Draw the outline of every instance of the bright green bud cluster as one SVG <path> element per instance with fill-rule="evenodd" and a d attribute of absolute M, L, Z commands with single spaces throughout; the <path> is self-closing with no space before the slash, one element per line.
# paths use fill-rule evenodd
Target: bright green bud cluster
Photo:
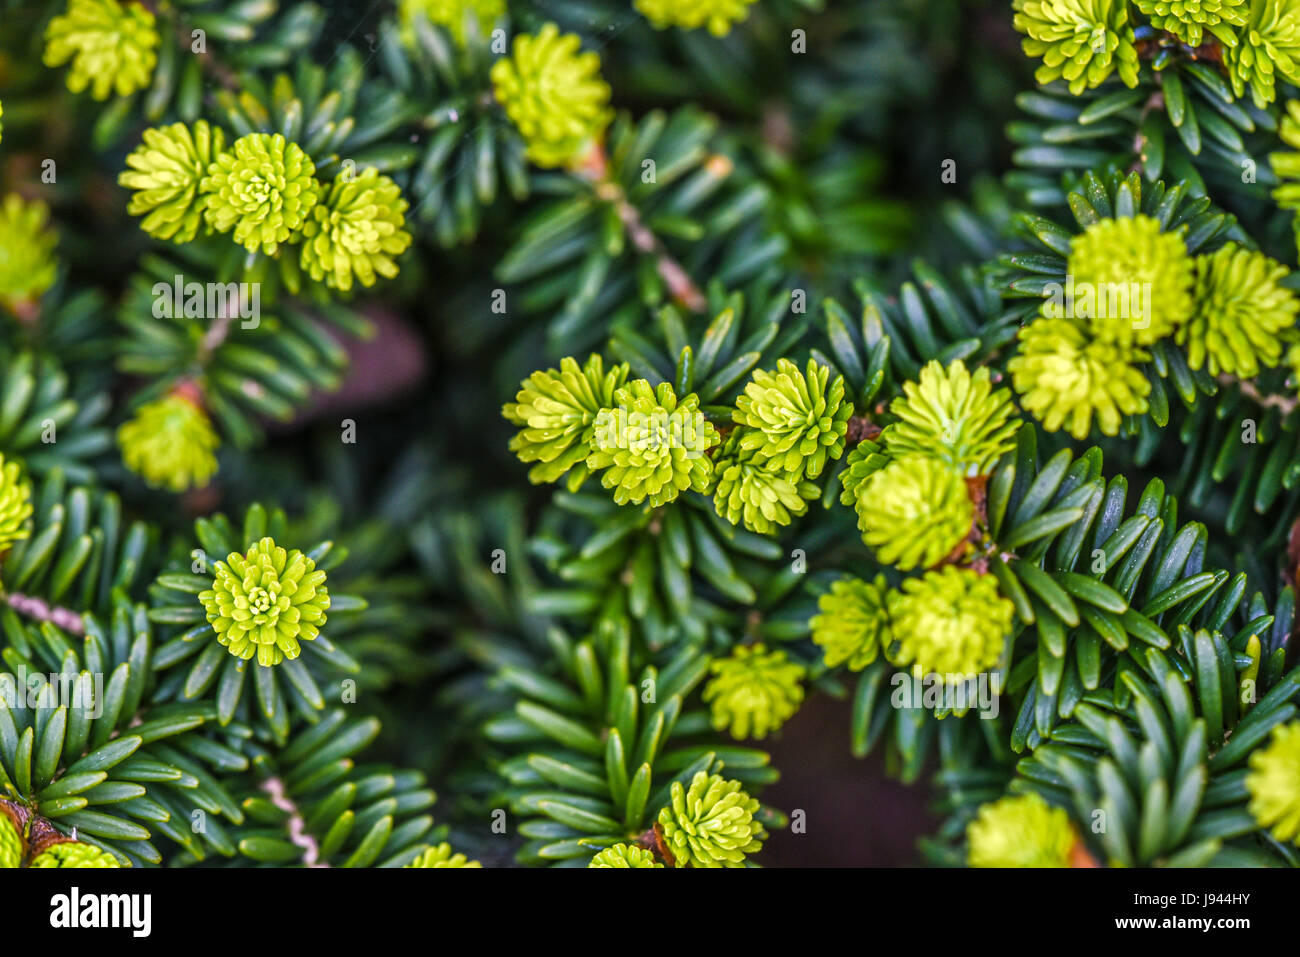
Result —
<path fill-rule="evenodd" d="M 16 462 L 6 462 L 0 454 L 0 555 L 7 551 L 13 543 L 28 537 L 29 529 L 26 524 L 33 511 L 30 485 L 23 479 L 21 466 Z"/>
<path fill-rule="evenodd" d="M 1293 387 L 1300 386 L 1300 344 L 1293 344 L 1289 349 L 1285 357 L 1285 362 L 1290 372 L 1290 383 Z"/>
<path fill-rule="evenodd" d="M 935 459 L 914 455 L 892 461 L 867 479 L 855 504 L 864 541 L 873 548 L 879 561 L 905 570 L 936 565 L 954 552 L 970 535 L 975 514 L 965 479 L 950 467 Z"/>
<path fill-rule="evenodd" d="M 1238 44 L 1223 49 L 1223 59 L 1235 95 L 1240 98 L 1248 85 L 1256 108 L 1263 109 L 1276 99 L 1276 80 L 1282 79 L 1292 84 L 1300 84 L 1300 0 L 1251 0 L 1247 25 L 1238 33 Z"/>
<path fill-rule="evenodd" d="M 4 123 L 0 122 L 0 141 L 2 141 L 3 131 L 3 124 Z M 0 102 L 0 120 L 2 120 L 3 114 L 3 104 L 4 103 Z"/>
<path fill-rule="evenodd" d="M 1179 329 L 1176 342 L 1186 347 L 1189 365 L 1196 370 L 1207 364 L 1212 376 L 1223 372 L 1245 377 L 1257 375 L 1260 366 L 1273 367 L 1281 360 L 1283 345 L 1294 327 L 1300 302 L 1294 292 L 1279 283 L 1289 275 L 1287 267 L 1258 252 L 1230 242 L 1211 255 L 1199 256 L 1195 261 L 1197 273 L 1195 292 L 1196 312 L 1191 321 Z"/>
<path fill-rule="evenodd" d="M 225 562 L 216 562 L 213 588 L 200 593 L 199 598 L 220 643 L 238 658 L 249 659 L 256 653 L 259 665 L 276 666 L 285 658 L 294 659 L 300 655 L 300 640 L 315 640 L 326 621 L 325 611 L 330 604 L 325 572 L 315 569 L 315 562 L 296 549 L 286 550 L 267 536 L 251 547 L 246 554 L 231 553 Z"/>
<path fill-rule="evenodd" d="M 594 51 L 580 52 L 581 40 L 576 34 L 562 34 L 554 23 L 546 23 L 537 35 L 516 36 L 511 56 L 499 58 L 489 71 L 496 97 L 526 142 L 528 158 L 541 167 L 569 166 L 580 162 L 591 148 L 601 142 L 612 115 L 609 85 L 600 77 L 600 58 Z"/>
<path fill-rule="evenodd" d="M 106 100 L 112 91 L 123 98 L 149 86 L 157 59 L 156 51 L 160 41 L 153 14 L 143 3 L 112 0 L 69 0 L 66 13 L 51 19 L 45 33 L 44 64 L 53 68 L 72 60 L 67 79 L 68 89 L 77 94 L 92 85 L 92 96 L 97 100 Z"/>
<path fill-rule="evenodd" d="M 347 167 L 326 187 L 315 178 L 315 164 L 301 147 L 280 134 L 249 133 L 225 148 L 225 132 L 200 120 L 189 126 L 182 123 L 145 130 L 142 144 L 126 158 L 128 168 L 119 175 L 118 183 L 134 190 L 128 212 L 145 216 L 141 226 L 149 235 L 182 243 L 193 240 L 203 225 L 206 231 L 232 232 L 235 241 L 250 251 L 275 255 L 283 243 L 302 243 L 298 253 L 300 267 L 314 280 L 344 291 L 353 289 L 354 280 L 369 288 L 379 275 L 391 279 L 399 271 L 394 259 L 408 249 L 413 239 L 405 229 L 408 204 L 396 182 L 369 166 L 359 173 Z"/>
<path fill-rule="evenodd" d="M 1209 32 L 1227 47 L 1236 44 L 1236 35 L 1230 26 L 1243 26 L 1247 21 L 1248 0 L 1134 0 L 1138 9 L 1150 19 L 1152 25 L 1173 34 L 1188 45 L 1199 46 L 1203 41 L 1204 32 Z"/>
<path fill-rule="evenodd" d="M 1275 729 L 1268 745 L 1251 754 L 1245 785 L 1250 795 L 1249 810 L 1261 828 L 1267 828 L 1278 841 L 1291 841 L 1300 847 L 1300 722 L 1293 721 Z"/>
<path fill-rule="evenodd" d="M 536 484 L 556 481 L 571 469 L 569 487 L 574 491 L 590 473 L 585 461 L 591 452 L 596 420 L 601 411 L 614 405 L 616 392 L 626 381 L 629 366 L 625 363 L 605 371 L 602 357 L 593 353 L 581 369 L 573 357 L 562 359 L 560 368 L 535 372 L 522 382 L 515 402 L 503 406 L 503 417 L 521 428 L 508 447 L 524 462 L 538 462 L 529 470 L 529 480 Z"/>
<path fill-rule="evenodd" d="M 805 695 L 800 684 L 807 672 L 802 665 L 789 659 L 784 650 L 778 649 L 768 652 L 762 643 L 752 646 L 736 645 L 730 657 L 713 659 L 710 666 L 712 677 L 703 691 L 703 700 L 711 705 L 713 727 L 718 730 L 728 729 L 733 738 L 739 740 L 751 737 L 762 740 L 770 731 L 778 730 L 798 709 Z"/>
<path fill-rule="evenodd" d="M 1280 183 L 1271 194 L 1280 207 L 1293 210 L 1300 209 L 1300 100 L 1288 100 L 1278 131 L 1278 137 L 1293 150 L 1269 153 L 1269 161 Z M 1300 240 L 1300 219 L 1297 223 L 1297 236 Z"/>
<path fill-rule="evenodd" d="M 1002 455 L 1015 447 L 1015 437 L 1019 426 L 1009 389 L 992 390 L 989 369 L 983 367 L 970 374 L 962 361 L 953 362 L 947 368 L 933 359 L 919 373 L 919 382 L 907 382 L 902 385 L 903 395 L 893 399 L 889 409 L 900 420 L 887 426 L 879 439 L 888 455 L 895 457 L 917 454 L 939 459 L 963 475 L 972 476 L 987 474 Z"/>
<path fill-rule="evenodd" d="M 634 7 L 641 13 L 658 29 L 673 27 L 690 30 L 705 26 L 715 36 L 725 36 L 734 24 L 741 22 L 748 16 L 749 8 L 757 0 L 634 0 Z"/>
<path fill-rule="evenodd" d="M 53 255 L 58 236 L 49 226 L 49 208 L 41 201 L 27 202 L 15 192 L 5 196 L 0 208 L 0 306 L 13 310 L 35 301 L 54 283 L 56 276 L 56 262 Z"/>
<path fill-rule="evenodd" d="M 1146 412 L 1151 385 L 1144 373 L 1128 361 L 1129 356 L 1143 361 L 1148 355 L 1138 349 L 1127 354 L 1115 343 L 1090 337 L 1087 331 L 1072 320 L 1041 317 L 1019 331 L 1019 351 L 1006 365 L 1024 408 L 1037 417 L 1048 432 L 1063 428 L 1080 441 L 1088 436 L 1094 416 L 1103 434 L 1116 435 L 1124 416 Z"/>
<path fill-rule="evenodd" d="M 412 861 L 404 866 L 408 868 L 482 868 L 481 862 L 471 861 L 462 853 L 453 853 L 450 843 L 444 843 L 426 848 Z"/>
<path fill-rule="evenodd" d="M 76 841 L 64 841 L 50 845 L 43 851 L 32 859 L 28 866 L 34 868 L 118 868 L 122 866 L 113 855 L 96 846 Z"/>
<path fill-rule="evenodd" d="M 1012 603 L 1000 595 L 995 576 L 947 565 L 941 568 L 903 581 L 900 589 L 887 594 L 887 605 L 896 644 L 889 652 L 889 660 L 898 666 L 915 665 L 925 674 L 972 675 L 992 670 L 1001 656 L 1011 631 L 1014 611 Z"/>
<path fill-rule="evenodd" d="M 234 240 L 249 250 L 274 255 L 279 246 L 300 230 L 318 199 L 322 188 L 314 177 L 315 167 L 310 157 L 297 145 L 280 134 L 250 133 L 235 140 L 230 150 L 220 154 L 209 168 L 200 188 L 208 196 L 204 215 L 211 228 L 223 233 L 233 231 Z"/>
<path fill-rule="evenodd" d="M 404 42 L 411 42 L 415 33 L 415 24 L 420 16 L 448 30 L 457 44 L 464 47 L 468 37 L 468 25 L 471 17 L 475 20 L 480 34 L 485 36 L 496 21 L 506 13 L 506 0 L 399 0 L 398 8 Z"/>
<path fill-rule="evenodd" d="M 845 663 L 851 671 L 859 671 L 876 660 L 881 649 L 889 646 L 892 638 L 886 604 L 887 585 L 883 575 L 878 575 L 873 582 L 852 578 L 836 580 L 818 600 L 819 613 L 810 620 L 811 640 L 823 649 L 825 666 L 832 668 Z"/>
<path fill-rule="evenodd" d="M 619 504 L 648 502 L 655 507 L 674 501 L 683 490 L 707 491 L 713 479 L 713 462 L 705 452 L 720 440 L 717 431 L 699 410 L 698 398 L 693 392 L 678 400 L 669 382 L 661 382 L 656 390 L 644 379 L 630 382 L 615 393 L 614 407 L 602 410 L 596 420 L 587 467 L 593 471 L 605 468 L 601 483 L 614 491 L 614 501 Z"/>
<path fill-rule="evenodd" d="M 332 289 L 351 290 L 354 276 L 367 288 L 375 284 L 377 274 L 391 279 L 398 273 L 398 267 L 392 259 L 409 248 L 413 238 L 405 229 L 405 212 L 409 205 L 395 182 L 371 166 L 358 175 L 347 169 L 337 175 L 333 183 L 316 204 L 302 226 L 301 266 L 316 281 L 323 279 Z"/>
<path fill-rule="evenodd" d="M 11 869 L 20 867 L 26 852 L 26 843 L 23 835 L 16 822 L 6 812 L 3 806 L 0 806 L 0 869 Z"/>
<path fill-rule="evenodd" d="M 739 781 L 725 779 L 718 774 L 708 775 L 702 771 L 696 773 L 687 789 L 679 780 L 671 783 L 670 804 L 662 809 L 657 819 L 664 841 L 678 867 L 688 866 L 709 868 L 742 866 L 746 855 L 759 852 L 768 835 L 758 818 L 759 802 L 744 791 Z"/>
<path fill-rule="evenodd" d="M 193 240 L 202 224 L 207 198 L 200 189 L 204 176 L 225 145 L 225 134 L 220 128 L 210 127 L 206 121 L 198 120 L 192 127 L 180 122 L 164 127 L 145 129 L 141 144 L 126 158 L 127 169 L 118 176 L 118 183 L 135 191 L 128 207 L 128 214 L 145 217 L 140 226 L 153 237 L 184 243 Z"/>
<path fill-rule="evenodd" d="M 218 468 L 214 453 L 219 445 L 219 439 L 207 414 L 198 402 L 187 395 L 175 392 L 140 407 L 135 416 L 118 429 L 117 437 L 126 467 L 141 476 L 149 486 L 177 492 L 206 485 Z"/>
<path fill-rule="evenodd" d="M 664 868 L 663 864 L 657 861 L 652 851 L 641 847 L 620 843 L 604 849 L 595 855 L 588 864 L 588 868 L 617 868 L 621 869 L 642 868 Z"/>
<path fill-rule="evenodd" d="M 789 525 L 793 517 L 804 514 L 807 507 L 805 499 L 815 499 L 819 493 L 817 487 L 808 481 L 792 482 L 786 474 L 771 468 L 771 462 L 761 462 L 757 449 L 746 449 L 742 440 L 749 430 L 735 429 L 714 457 L 714 472 L 717 480 L 713 498 L 717 513 L 733 524 L 743 523 L 748 530 L 770 535 L 779 526 Z"/>
<path fill-rule="evenodd" d="M 1059 79 L 1066 81 L 1072 94 L 1077 95 L 1102 83 L 1118 68 L 1120 79 L 1130 88 L 1136 86 L 1138 75 L 1138 56 L 1126 0 L 1013 0 L 1015 29 L 1026 35 L 1021 44 L 1026 55 L 1043 61 L 1034 76 L 1043 85 Z"/>
<path fill-rule="evenodd" d="M 830 369 L 810 359 L 804 373 L 790 360 L 780 359 L 775 372 L 757 370 L 737 401 L 733 416 L 735 422 L 751 429 L 742 436 L 742 447 L 756 451 L 759 462 L 770 461 L 772 467 L 785 473 L 792 482 L 818 477 L 829 459 L 838 459 L 844 450 L 848 421 L 853 412 L 852 404 L 845 400 L 845 383 L 842 375 L 830 380 Z"/>
<path fill-rule="evenodd" d="M 1150 345 L 1170 335 L 1191 318 L 1194 308 L 1192 293 L 1194 275 L 1192 262 L 1180 233 L 1163 231 L 1159 221 L 1147 215 L 1098 220 L 1073 239 L 1066 272 L 1073 282 L 1074 304 L 1074 319 L 1083 323 L 1094 338 L 1118 344 L 1125 355 L 1131 355 L 1136 347 Z M 1044 315 L 1060 318 L 1055 302 L 1044 306 Z"/>
<path fill-rule="evenodd" d="M 1051 806 L 1037 794 L 1031 793 L 1022 796 L 1008 797 L 983 805 L 974 820 L 968 825 L 969 866 L 981 868 L 1062 868 L 1071 866 L 1071 852 L 1077 839 L 1066 811 Z"/>
<path fill-rule="evenodd" d="M 856 507 L 861 498 L 863 487 L 868 479 L 890 461 L 890 457 L 882 453 L 881 448 L 876 442 L 864 439 L 849 451 L 839 477 L 842 487 L 840 502 L 846 506 Z"/>

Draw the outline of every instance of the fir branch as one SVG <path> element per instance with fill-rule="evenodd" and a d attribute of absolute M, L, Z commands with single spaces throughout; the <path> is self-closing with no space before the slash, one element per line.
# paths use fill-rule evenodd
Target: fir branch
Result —
<path fill-rule="evenodd" d="M 597 146 L 590 151 L 577 171 L 580 176 L 593 184 L 600 199 L 613 205 L 633 246 L 642 254 L 653 257 L 657 271 L 675 301 L 692 312 L 701 313 L 707 308 L 707 300 L 694 281 L 685 270 L 672 256 L 664 244 L 645 223 L 640 212 L 627 196 L 621 185 L 611 179 L 607 156 L 603 147 Z M 706 169 L 721 179 L 731 172 L 730 159 L 715 153 L 706 163 Z"/>

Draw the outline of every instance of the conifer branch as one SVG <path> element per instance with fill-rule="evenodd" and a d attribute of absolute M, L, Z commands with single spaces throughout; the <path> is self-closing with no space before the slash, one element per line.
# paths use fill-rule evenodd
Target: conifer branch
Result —
<path fill-rule="evenodd" d="M 707 302 L 703 294 L 684 268 L 674 259 L 664 244 L 645 223 L 640 212 L 628 198 L 621 185 L 611 179 L 604 147 L 597 145 L 586 156 L 577 171 L 579 175 L 593 184 L 598 198 L 613 205 L 630 241 L 639 252 L 654 259 L 656 269 L 674 301 L 696 314 L 706 310 Z M 730 161 L 720 155 L 715 155 L 705 164 L 712 174 L 721 178 L 729 174 L 731 167 Z"/>

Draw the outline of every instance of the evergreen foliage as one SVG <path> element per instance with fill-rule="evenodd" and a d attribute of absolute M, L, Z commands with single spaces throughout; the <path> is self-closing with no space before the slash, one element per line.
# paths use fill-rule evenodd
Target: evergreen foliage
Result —
<path fill-rule="evenodd" d="M 640 868 L 756 866 L 789 827 L 770 757 L 751 742 L 792 733 L 806 698 L 831 694 L 851 703 L 845 746 L 913 784 L 926 774 L 943 823 L 920 847 L 929 862 L 979 867 L 1300 865 L 1300 671 L 1292 649 L 1300 551 L 1300 275 L 1300 4 L 1289 0 L 879 0 L 625 0 L 403 0 L 373 5 L 185 0 L 0 0 L 0 867 L 264 866 L 442 868 L 519 865 Z"/>

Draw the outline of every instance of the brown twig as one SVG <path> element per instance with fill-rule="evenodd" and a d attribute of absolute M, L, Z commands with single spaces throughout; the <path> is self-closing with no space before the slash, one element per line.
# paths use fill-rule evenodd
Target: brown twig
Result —
<path fill-rule="evenodd" d="M 663 860 L 667 867 L 671 868 L 675 866 L 675 857 L 665 842 L 661 825 L 657 821 L 652 827 L 637 837 L 636 843 L 640 846 L 655 852 Z"/>
<path fill-rule="evenodd" d="M 36 815 L 32 815 L 29 820 L 28 849 L 29 859 L 34 859 L 51 847 L 59 844 L 72 842 L 76 840 L 76 829 L 73 828 L 71 836 L 65 835 L 45 819 Z"/>
<path fill-rule="evenodd" d="M 83 637 L 85 633 L 81 615 L 67 609 L 50 605 L 42 599 L 11 591 L 3 596 L 5 603 L 21 614 L 38 621 L 51 623 L 68 633 Z"/>
<path fill-rule="evenodd" d="M 847 424 L 846 441 L 851 444 L 856 445 L 865 440 L 873 440 L 882 433 L 882 428 L 865 416 L 851 416 Z"/>
<path fill-rule="evenodd" d="M 1148 60 L 1153 59 L 1164 49 L 1178 46 L 1192 61 L 1207 61 L 1215 63 L 1223 63 L 1222 45 L 1212 34 L 1209 39 L 1199 45 L 1194 47 L 1184 43 L 1171 33 L 1164 31 L 1159 31 L 1154 35 L 1139 41 L 1135 44 L 1139 58 Z"/>
<path fill-rule="evenodd" d="M 1265 394 L 1260 391 L 1253 381 L 1236 377 L 1226 373 L 1218 375 L 1216 381 L 1223 385 L 1234 386 L 1244 395 L 1263 407 L 1268 408 L 1272 407 L 1280 409 L 1283 415 L 1289 415 L 1300 403 L 1300 398 L 1273 394 Z"/>
<path fill-rule="evenodd" d="M 638 209 L 631 203 L 621 185 L 610 179 L 607 156 L 602 145 L 596 145 L 574 169 L 575 173 L 595 184 L 597 196 L 613 206 L 633 247 L 643 254 L 654 258 L 657 272 L 663 280 L 674 300 L 692 312 L 703 313 L 707 307 L 707 299 L 684 269 L 672 256 L 662 242 L 644 222 Z M 705 163 L 706 169 L 720 178 L 730 175 L 732 164 L 726 157 L 716 154 Z"/>
<path fill-rule="evenodd" d="M 1099 868 L 1100 864 L 1087 848 L 1083 842 L 1076 838 L 1069 852 L 1070 868 Z"/>
<path fill-rule="evenodd" d="M 1144 152 L 1147 142 L 1145 135 L 1141 131 L 1147 116 L 1155 110 L 1164 109 L 1165 105 L 1165 99 L 1162 91 L 1158 90 L 1153 92 L 1143 106 L 1137 125 L 1137 131 L 1134 136 L 1132 150 L 1136 158 L 1129 168 L 1129 172 L 1137 171 L 1146 158 Z"/>
<path fill-rule="evenodd" d="M 35 326 L 40 314 L 40 304 L 38 300 L 28 299 L 23 299 L 9 304 L 12 312 L 22 326 Z"/>
<path fill-rule="evenodd" d="M 270 777 L 262 783 L 262 789 L 269 794 L 274 805 L 289 815 L 289 838 L 292 843 L 303 849 L 302 861 L 306 867 L 317 868 L 329 868 L 329 864 L 320 860 L 320 849 L 317 841 L 306 829 L 304 820 L 296 805 L 289 799 L 282 783 L 278 777 Z"/>

